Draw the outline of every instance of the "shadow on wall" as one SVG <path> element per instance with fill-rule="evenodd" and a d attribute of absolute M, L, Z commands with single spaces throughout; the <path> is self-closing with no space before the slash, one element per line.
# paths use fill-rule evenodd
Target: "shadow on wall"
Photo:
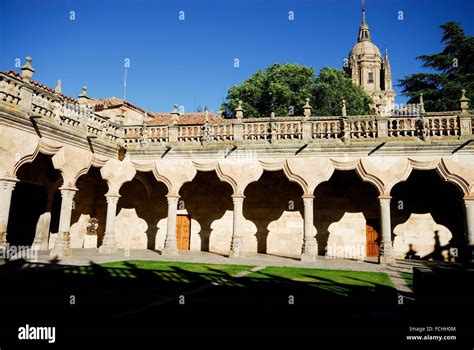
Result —
<path fill-rule="evenodd" d="M 330 179 L 317 187 L 314 193 L 315 197 L 314 204 L 314 221 L 317 230 L 318 254 L 324 256 L 328 248 L 329 228 L 331 224 L 340 222 L 343 217 L 346 213 L 362 213 L 367 222 L 379 222 L 379 215 L 378 192 L 371 184 L 362 181 L 354 170 L 348 171 L 338 171 L 336 170 Z"/>
<path fill-rule="evenodd" d="M 268 247 L 269 235 L 274 233 L 269 231 L 270 223 L 275 229 L 275 233 L 280 224 L 282 227 L 277 230 L 283 231 L 288 224 L 288 220 L 285 220 L 284 212 L 299 212 L 301 219 L 301 223 L 298 229 L 300 238 L 288 237 L 287 242 L 279 242 L 282 244 L 297 244 L 300 248 L 302 244 L 303 216 L 303 202 L 301 197 L 303 193 L 299 185 L 293 182 L 289 181 L 282 171 L 264 171 L 260 179 L 256 182 L 249 184 L 245 191 L 244 209 L 243 212 L 244 217 L 254 223 L 257 228 L 256 236 L 258 253 L 267 253 L 271 251 L 281 252 L 283 247 Z"/>
<path fill-rule="evenodd" d="M 107 205 L 105 195 L 108 190 L 107 183 L 101 176 L 99 168 L 91 166 L 87 173 L 81 176 L 77 181 L 76 186 L 78 189 L 74 197 L 74 205 L 71 216 L 71 235 L 76 235 L 78 240 L 78 244 L 81 244 L 86 233 L 86 228 L 89 222 L 88 218 L 95 218 L 98 220 L 97 231 L 97 246 L 100 246 L 105 232 Z"/>
<path fill-rule="evenodd" d="M 151 172 L 142 172 L 138 171 L 133 180 L 122 185 L 120 192 L 121 196 L 118 202 L 117 211 L 118 215 L 122 209 L 135 209 L 137 217 L 146 221 L 147 227 L 146 231 L 147 241 L 147 248 L 155 250 L 155 241 L 157 230 L 157 225 L 159 221 L 167 216 L 167 202 L 166 198 L 167 190 L 166 185 L 156 180 Z"/>
<path fill-rule="evenodd" d="M 430 246 L 432 251 L 427 254 L 420 256 L 412 243 L 408 244 L 409 248 L 405 255 L 404 259 L 423 260 L 446 261 L 450 262 L 456 260 L 457 254 L 456 250 L 452 248 L 451 240 L 446 244 L 442 245 L 440 239 L 439 231 L 434 231 L 434 235 L 433 240 L 435 244 Z"/>
<path fill-rule="evenodd" d="M 200 245 L 199 250 L 204 251 L 210 251 L 211 245 L 211 235 L 213 231 L 212 227 L 214 222 L 222 218 L 227 211 L 233 211 L 232 193 L 233 193 L 231 186 L 219 179 L 214 171 L 208 172 L 198 171 L 194 179 L 190 182 L 184 184 L 180 191 L 182 201 L 178 207 L 186 211 L 191 217 L 191 228 L 192 232 L 191 241 L 191 247 L 195 246 L 192 239 L 200 239 Z M 228 220 L 224 223 L 228 228 L 230 236 L 232 233 L 232 220 Z"/>
<path fill-rule="evenodd" d="M 50 231 L 57 230 L 56 224 L 59 220 L 60 196 L 58 189 L 62 183 L 62 177 L 60 172 L 53 167 L 52 160 L 52 156 L 39 153 L 33 161 L 33 162 L 22 165 L 18 171 L 17 176 L 20 181 L 16 184 L 12 196 L 8 226 L 7 231 L 7 241 L 13 245 L 30 245 L 34 242 L 36 228 L 41 215 L 47 212 L 51 212 Z"/>
<path fill-rule="evenodd" d="M 392 225 L 395 236 L 394 241 L 395 252 L 400 258 L 404 258 L 410 251 L 410 243 L 420 258 L 435 260 L 449 260 L 460 261 L 463 257 L 463 248 L 467 242 L 464 236 L 465 226 L 464 209 L 461 191 L 455 185 L 445 181 L 433 170 L 414 170 L 406 181 L 398 184 L 392 190 L 391 212 L 392 216 Z M 399 239 L 405 243 L 397 248 Z M 419 224 L 409 222 L 419 220 Z M 440 246 L 444 251 L 439 252 Z M 417 237 L 415 241 L 411 237 Z M 421 241 L 422 245 L 427 247 L 420 246 Z M 402 225 L 406 225 L 403 229 Z"/>

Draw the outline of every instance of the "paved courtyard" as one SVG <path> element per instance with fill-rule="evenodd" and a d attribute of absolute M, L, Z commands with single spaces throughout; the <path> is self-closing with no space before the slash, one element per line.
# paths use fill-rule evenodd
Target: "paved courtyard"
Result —
<path fill-rule="evenodd" d="M 68 258 L 61 258 L 57 263 L 60 265 L 90 265 L 91 262 L 98 264 L 109 262 L 128 260 L 142 260 L 173 261 L 203 263 L 260 266 L 282 266 L 306 268 L 315 268 L 339 270 L 370 271 L 376 272 L 385 270 L 384 266 L 375 262 L 332 258 L 319 257 L 315 262 L 304 262 L 294 258 L 283 257 L 264 254 L 249 253 L 243 258 L 237 257 L 233 258 L 213 253 L 198 251 L 180 251 L 179 255 L 175 256 L 162 256 L 159 252 L 151 250 L 125 250 L 119 249 L 117 253 L 111 254 L 99 254 L 96 249 L 73 249 L 72 257 Z M 38 252 L 38 263 L 48 263 L 52 260 L 47 250 Z"/>

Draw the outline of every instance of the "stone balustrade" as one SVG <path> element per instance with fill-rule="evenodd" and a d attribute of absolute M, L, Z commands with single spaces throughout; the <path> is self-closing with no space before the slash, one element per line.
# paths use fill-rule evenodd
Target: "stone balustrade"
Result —
<path fill-rule="evenodd" d="M 22 82 L 12 78 L 7 75 L 1 74 L 0 77 L 0 100 L 10 103 L 14 105 L 17 105 L 21 99 L 20 96 L 20 87 L 22 86 Z"/>
<path fill-rule="evenodd" d="M 201 125 L 178 125 L 178 142 L 183 142 L 188 143 L 192 142 L 196 143 L 197 142 L 201 142 L 202 137 L 203 135 L 203 131 Z"/>
<path fill-rule="evenodd" d="M 345 123 L 341 118 L 335 117 L 334 118 L 328 119 L 311 121 L 312 125 L 312 133 L 311 135 L 312 139 L 325 139 L 329 140 L 332 139 L 342 139 L 344 136 L 344 127 Z"/>
<path fill-rule="evenodd" d="M 421 132 L 420 126 L 419 119 L 410 117 L 393 117 L 388 120 L 388 136 L 393 138 L 408 137 L 413 137 L 418 136 Z"/>
<path fill-rule="evenodd" d="M 80 104 L 75 100 L 35 82 L 28 83 L 22 80 L 18 74 L 10 74 L 0 73 L 0 100 L 15 106 L 26 113 L 28 117 L 43 118 L 45 122 L 49 122 L 63 128 L 69 128 L 69 130 L 77 130 L 77 133 L 83 133 L 89 137 L 100 138 L 107 141 L 117 141 L 119 137 L 118 126 L 99 114 L 95 113 L 92 107 Z"/>
<path fill-rule="evenodd" d="M 370 139 L 377 138 L 378 133 L 377 124 L 375 116 L 368 116 L 362 117 L 348 118 L 350 135 L 350 139 Z"/>
<path fill-rule="evenodd" d="M 68 129 L 77 129 L 77 133 L 84 133 L 86 136 L 124 144 L 165 144 L 169 143 L 196 144 L 228 142 L 286 143 L 297 142 L 318 142 L 322 141 L 345 142 L 370 141 L 378 138 L 387 140 L 396 139 L 412 140 L 441 139 L 454 139 L 473 134 L 472 112 L 466 111 L 419 113 L 420 109 L 418 105 L 409 105 L 390 116 L 384 117 L 376 115 L 358 116 L 337 116 L 327 117 L 307 116 L 233 119 L 220 123 L 180 124 L 178 119 L 175 124 L 165 125 L 144 124 L 122 126 L 111 121 L 87 105 L 39 84 L 22 80 L 17 73 L 0 73 L 0 102 L 15 106 L 26 113 L 30 117 L 36 117 Z M 471 121 L 461 123 L 466 118 Z"/>
<path fill-rule="evenodd" d="M 451 116 L 438 116 L 426 117 L 424 121 L 425 124 L 424 127 L 429 136 L 433 137 L 438 136 L 459 136 L 459 127 L 458 118 L 455 114 Z"/>

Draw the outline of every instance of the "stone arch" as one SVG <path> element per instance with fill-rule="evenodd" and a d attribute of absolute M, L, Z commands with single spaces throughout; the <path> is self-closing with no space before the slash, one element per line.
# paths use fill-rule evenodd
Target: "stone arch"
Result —
<path fill-rule="evenodd" d="M 108 190 L 107 195 L 119 195 L 120 187 L 126 182 L 130 181 L 135 177 L 136 171 L 134 167 L 130 161 L 126 160 L 120 161 L 116 159 L 109 159 L 105 164 L 100 170 L 102 178 L 106 180 L 108 185 Z"/>
<path fill-rule="evenodd" d="M 244 218 L 251 221 L 256 227 L 256 234 L 257 252 L 290 257 L 300 257 L 303 238 L 303 205 L 302 196 L 304 191 L 296 181 L 290 181 L 283 169 L 285 161 L 278 163 L 270 163 L 260 162 L 265 170 L 258 180 L 248 185 L 245 190 L 245 196 L 243 212 Z"/>
<path fill-rule="evenodd" d="M 372 181 L 365 181 L 357 170 L 357 162 L 344 162 L 335 166 L 335 170 L 330 178 L 315 188 L 314 195 L 314 219 L 317 231 L 316 238 L 318 245 L 318 255 L 325 255 L 330 248 L 335 251 L 335 245 L 343 250 L 353 250 L 352 259 L 359 259 L 361 252 L 365 258 L 365 249 L 360 245 L 365 244 L 366 225 L 370 224 L 379 234 L 379 240 L 381 236 L 381 231 L 379 225 L 379 206 L 377 198 L 380 194 L 379 189 Z M 337 237 L 342 237 L 349 234 L 355 245 L 351 247 L 345 247 L 348 243 L 343 239 L 338 241 Z"/>
<path fill-rule="evenodd" d="M 400 157 L 395 166 L 390 169 L 391 174 L 390 178 L 380 176 L 375 168 L 368 170 L 380 178 L 384 186 L 384 195 L 390 195 L 392 188 L 399 183 L 405 181 L 411 174 L 413 170 L 435 170 L 442 179 L 446 181 L 454 184 L 462 191 L 465 196 L 474 193 L 474 166 L 468 157 L 464 163 L 459 162 L 454 160 L 452 156 L 440 158 L 438 157 L 428 156 L 426 157 Z M 366 165 L 364 164 L 364 170 Z"/>
<path fill-rule="evenodd" d="M 446 181 L 450 182 L 454 184 L 462 191 L 464 195 L 468 196 L 474 194 L 474 165 L 472 159 L 464 159 L 466 160 L 464 164 L 461 163 L 452 159 L 453 157 L 445 157 L 440 160 L 436 168 L 439 175 Z"/>
<path fill-rule="evenodd" d="M 233 190 L 233 194 L 238 196 L 243 195 L 246 188 L 249 184 L 258 180 L 263 172 L 263 167 L 256 160 L 252 160 L 241 162 L 231 160 L 227 161 L 220 161 L 216 167 L 216 174 L 221 180 L 231 185 Z"/>
<path fill-rule="evenodd" d="M 180 190 L 181 205 L 178 205 L 178 215 L 183 214 L 191 215 L 191 236 L 190 249 L 195 250 L 208 251 L 227 255 L 232 235 L 233 210 L 232 197 L 234 189 L 227 181 L 223 181 L 212 167 L 196 167 L 205 170 L 199 171 L 193 179 L 182 186 Z"/>
<path fill-rule="evenodd" d="M 14 155 L 14 159 L 11 174 L 15 178 L 17 173 L 21 166 L 25 164 L 32 163 L 36 158 L 39 154 L 50 155 L 52 156 L 59 152 L 63 146 L 63 144 L 57 141 L 44 138 L 42 138 L 37 141 L 36 146 L 31 141 L 27 142 L 23 140 L 29 147 L 21 146 L 15 146 L 13 149 Z M 33 141 L 36 139 L 32 136 Z"/>
<path fill-rule="evenodd" d="M 63 187 L 71 188 L 75 188 L 77 179 L 82 175 L 87 173 L 92 163 L 92 153 L 78 148 L 67 145 L 64 145 L 59 151 L 55 153 L 52 159 L 54 167 L 60 170 L 64 179 Z"/>
<path fill-rule="evenodd" d="M 73 248 L 91 247 L 93 237 L 85 245 L 85 237 L 90 218 L 95 218 L 98 220 L 97 235 L 97 242 L 94 248 L 101 245 L 105 230 L 107 207 L 106 199 L 105 195 L 108 189 L 107 182 L 102 178 L 99 167 L 93 165 L 93 162 L 85 174 L 81 174 L 76 181 L 76 186 L 78 190 L 75 194 L 74 199 L 74 206 L 71 215 L 71 226 L 70 230 L 71 246 Z"/>
<path fill-rule="evenodd" d="M 162 159 L 154 162 L 153 173 L 156 179 L 164 183 L 167 187 L 169 196 L 178 196 L 180 188 L 183 184 L 192 180 L 197 172 L 191 160 L 183 159 Z"/>
<path fill-rule="evenodd" d="M 443 258 L 457 260 L 452 255 L 451 248 L 457 248 L 460 256 L 465 244 L 464 229 L 464 221 L 463 188 L 454 182 L 446 181 L 446 177 L 440 176 L 439 167 L 414 167 L 405 181 L 399 183 L 392 188 L 392 222 L 393 232 L 395 236 L 394 243 L 395 254 L 399 258 L 418 255 L 422 258 L 434 258 L 438 261 L 444 254 Z M 432 249 L 431 253 L 427 251 L 431 243 Z M 414 244 L 411 250 L 409 244 Z"/>
<path fill-rule="evenodd" d="M 54 168 L 51 155 L 48 155 L 41 152 L 35 151 L 34 156 L 30 162 L 25 162 L 15 170 L 19 180 L 15 185 L 15 189 L 12 194 L 12 198 L 7 233 L 8 231 L 7 239 L 11 244 L 20 245 L 31 245 L 35 241 L 41 249 L 47 249 L 50 231 L 54 228 L 54 223 L 59 221 L 60 207 L 61 199 L 56 194 L 59 187 L 63 182 L 61 174 L 58 170 Z M 35 235 L 39 239 L 35 240 Z"/>
<path fill-rule="evenodd" d="M 322 182 L 327 181 L 332 175 L 334 171 L 334 167 L 330 160 L 326 158 L 290 158 L 292 159 L 287 159 L 282 168 L 285 174 L 289 180 L 298 183 L 302 189 L 305 195 L 309 195 L 313 193 L 315 188 Z"/>
<path fill-rule="evenodd" d="M 115 226 L 117 240 L 124 239 L 133 234 L 137 241 L 133 248 L 140 248 L 155 249 L 159 223 L 163 219 L 167 217 L 167 204 L 166 200 L 167 188 L 163 182 L 157 181 L 152 171 L 144 171 L 138 170 L 133 178 L 129 181 L 124 183 L 120 189 L 120 197 L 117 208 L 117 216 L 126 216 L 136 224 L 131 224 L 126 227 L 120 227 L 120 222 Z M 125 242 L 117 242 L 119 247 L 126 246 Z M 145 240 L 146 235 L 146 244 L 139 243 Z M 140 232 L 143 225 L 144 232 Z M 129 211 L 134 210 L 136 215 Z M 146 228 L 143 222 L 143 220 L 146 224 Z M 125 212 L 121 213 L 122 209 Z"/>

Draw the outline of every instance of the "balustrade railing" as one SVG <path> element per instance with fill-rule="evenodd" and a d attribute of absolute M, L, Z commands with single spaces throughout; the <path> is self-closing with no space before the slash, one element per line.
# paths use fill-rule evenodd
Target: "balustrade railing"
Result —
<path fill-rule="evenodd" d="M 342 139 L 344 135 L 344 121 L 339 118 L 339 119 L 322 120 L 318 120 L 312 121 L 312 135 L 311 135 L 313 139 Z"/>
<path fill-rule="evenodd" d="M 119 140 L 125 144 L 164 144 L 170 142 L 176 142 L 186 144 L 201 144 L 211 142 L 215 143 L 232 141 L 255 142 L 293 142 L 313 140 L 315 142 L 332 140 L 338 142 L 376 139 L 380 138 L 395 139 L 455 138 L 474 131 L 474 123 L 461 124 L 461 114 L 457 111 L 436 113 L 432 112 L 420 114 L 419 105 L 408 105 L 387 117 L 374 116 L 320 117 L 292 117 L 248 118 L 234 121 L 226 120 L 221 123 L 185 124 L 163 125 L 148 124 L 123 126 L 112 122 L 106 117 L 85 104 L 37 84 L 28 84 L 17 75 L 0 73 L 0 103 L 6 103 L 26 111 L 28 116 L 37 116 L 60 126 L 82 130 L 85 134 L 110 141 Z"/>
<path fill-rule="evenodd" d="M 405 136 L 413 137 L 419 135 L 421 131 L 419 127 L 420 126 L 419 119 L 415 118 L 403 118 L 396 117 L 388 119 L 388 137 L 407 137 Z"/>
<path fill-rule="evenodd" d="M 438 137 L 449 136 L 459 136 L 459 125 L 457 116 L 453 115 L 454 116 L 440 116 L 426 117 L 424 120 L 424 126 L 425 132 L 428 136 L 433 137 L 440 136 Z"/>
<path fill-rule="evenodd" d="M 21 99 L 20 96 L 20 87 L 22 86 L 21 82 L 20 82 L 15 79 L 13 79 L 6 75 L 0 75 L 0 100 L 16 105 L 18 104 Z"/>
<path fill-rule="evenodd" d="M 357 139 L 370 139 L 377 138 L 378 134 L 377 133 L 377 122 L 373 116 L 371 117 L 358 117 L 354 119 L 348 118 L 350 134 L 350 138 Z"/>

